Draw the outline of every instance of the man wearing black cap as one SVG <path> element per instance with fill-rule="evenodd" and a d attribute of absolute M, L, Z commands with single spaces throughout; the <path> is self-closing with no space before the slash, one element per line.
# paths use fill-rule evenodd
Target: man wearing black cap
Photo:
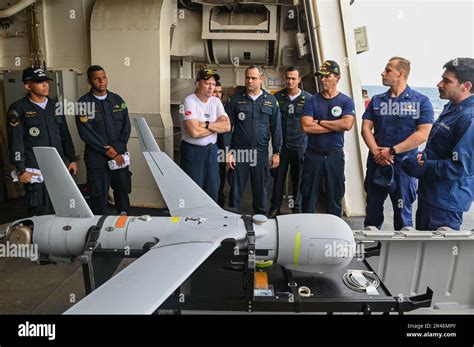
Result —
<path fill-rule="evenodd" d="M 127 105 L 120 96 L 107 90 L 108 80 L 104 69 L 97 65 L 91 65 L 87 71 L 88 82 L 91 86 L 91 90 L 79 99 L 79 103 L 84 103 L 88 105 L 87 109 L 95 110 L 90 114 L 76 114 L 76 122 L 80 137 L 86 144 L 84 156 L 87 172 L 87 182 L 89 190 L 92 211 L 96 214 L 101 215 L 108 214 L 108 193 L 111 186 L 113 190 L 115 206 L 118 213 L 129 213 L 130 207 L 129 195 L 131 191 L 131 173 L 128 166 L 127 155 L 127 145 L 131 131 L 131 127 Z"/>
<path fill-rule="evenodd" d="M 221 77 L 211 69 L 203 69 L 198 72 L 196 80 L 196 92 L 185 97 L 182 113 L 180 111 L 182 132 L 181 153 L 181 167 L 209 196 L 217 202 L 220 179 L 219 178 L 217 135 L 223 133 L 230 131 L 230 124 L 229 119 L 219 98 L 213 96 L 216 83 Z"/>
<path fill-rule="evenodd" d="M 344 144 L 344 132 L 351 130 L 355 120 L 355 105 L 351 98 L 337 90 L 337 84 L 340 79 L 340 67 L 335 61 L 327 60 L 316 73 L 320 78 L 322 91 L 310 97 L 305 103 L 301 121 L 302 128 L 308 135 L 308 147 L 305 154 L 301 186 L 302 199 L 302 213 L 313 213 L 324 183 L 326 192 L 327 212 L 340 217 L 342 216 L 342 199 L 345 193 L 344 156 L 343 148 Z"/>
<path fill-rule="evenodd" d="M 11 105 L 7 113 L 9 122 L 8 127 L 11 162 L 15 167 L 19 181 L 24 184 L 25 194 L 25 200 L 29 215 L 44 215 L 54 213 L 45 184 L 40 180 L 41 174 L 34 171 L 39 169 L 32 147 L 41 146 L 55 147 L 65 163 L 69 163 L 67 168 L 75 174 L 77 169 L 74 147 L 64 115 L 56 113 L 56 102 L 49 98 L 49 81 L 51 80 L 41 68 L 28 68 L 23 71 L 22 79 L 28 94 L 23 98 L 18 100 Z"/>

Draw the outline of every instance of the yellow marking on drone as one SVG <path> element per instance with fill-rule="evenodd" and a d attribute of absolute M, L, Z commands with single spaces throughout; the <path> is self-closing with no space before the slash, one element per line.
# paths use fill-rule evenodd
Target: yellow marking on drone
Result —
<path fill-rule="evenodd" d="M 181 217 L 171 217 L 171 221 L 172 223 L 176 223 L 179 222 L 180 218 Z"/>
<path fill-rule="evenodd" d="M 298 231 L 295 236 L 294 255 L 293 260 L 293 264 L 294 266 L 298 266 L 300 253 L 301 239 L 301 233 L 302 232 Z"/>

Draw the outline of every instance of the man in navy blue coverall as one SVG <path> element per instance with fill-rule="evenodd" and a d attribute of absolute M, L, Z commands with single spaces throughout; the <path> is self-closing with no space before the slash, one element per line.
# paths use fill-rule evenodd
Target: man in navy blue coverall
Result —
<path fill-rule="evenodd" d="M 274 95 L 278 102 L 280 107 L 282 127 L 282 145 L 280 159 L 280 164 L 277 169 L 273 170 L 274 179 L 273 190 L 273 194 L 271 200 L 271 208 L 268 214 L 269 217 L 273 218 L 280 213 L 280 209 L 283 199 L 285 182 L 287 174 L 288 168 L 290 168 L 290 172 L 292 187 L 293 200 L 290 204 L 294 213 L 301 213 L 301 207 L 302 199 L 300 189 L 301 176 L 303 167 L 303 159 L 307 144 L 307 137 L 302 128 L 300 122 L 301 116 L 304 108 L 305 100 L 310 98 L 311 94 L 298 87 L 301 82 L 301 76 L 299 70 L 293 67 L 289 67 L 285 72 L 285 80 L 286 88 L 279 91 Z"/>
<path fill-rule="evenodd" d="M 120 96 L 107 90 L 108 80 L 104 69 L 96 64 L 88 68 L 87 72 L 88 82 L 91 86 L 91 90 L 79 99 L 79 102 L 93 105 L 94 114 L 77 114 L 76 119 L 79 135 L 86 144 L 84 158 L 87 171 L 87 182 L 90 195 L 92 213 L 99 215 L 108 214 L 108 193 L 111 186 L 113 190 L 116 209 L 118 213 L 124 212 L 128 213 L 130 209 L 129 195 L 131 191 L 131 174 L 123 156 L 127 151 L 127 145 L 131 131 L 131 126 L 126 103 Z M 114 160 L 119 167 L 124 167 L 114 170 L 110 170 L 108 164 L 109 160 Z"/>
<path fill-rule="evenodd" d="M 23 71 L 22 79 L 24 83 L 27 95 L 10 106 L 7 113 L 9 141 L 11 161 L 15 168 L 19 181 L 24 184 L 25 194 L 25 200 L 29 216 L 38 215 L 45 215 L 54 213 L 45 183 L 34 183 L 33 177 L 38 174 L 26 171 L 39 168 L 33 150 L 35 146 L 42 146 L 55 147 L 61 157 L 65 163 L 69 162 L 68 168 L 74 175 L 77 171 L 77 166 L 74 147 L 65 117 L 59 110 L 57 100 L 49 99 L 49 78 L 44 70 L 37 68 L 28 68 Z"/>
<path fill-rule="evenodd" d="M 263 71 L 257 66 L 250 66 L 245 71 L 245 81 L 246 89 L 233 95 L 226 104 L 226 110 L 233 127 L 232 133 L 224 137 L 226 148 L 230 149 L 227 161 L 230 171 L 230 183 L 231 187 L 229 201 L 229 207 L 239 210 L 242 197 L 249 175 L 251 181 L 253 197 L 253 210 L 255 214 L 267 214 L 267 186 L 269 175 L 269 170 L 279 166 L 282 136 L 281 127 L 281 117 L 278 103 L 274 96 L 260 88 L 263 82 Z M 273 153 L 269 161 L 268 146 L 271 138 Z M 241 157 L 236 159 L 233 154 Z"/>
<path fill-rule="evenodd" d="M 422 153 L 414 154 L 405 158 L 402 165 L 404 170 L 409 174 L 419 178 L 419 195 L 418 209 L 416 215 L 416 228 L 420 230 L 435 230 L 443 226 L 456 230 L 460 229 L 463 219 L 463 213 L 469 210 L 472 202 L 474 189 L 474 67 L 474 58 L 456 58 L 445 64 L 442 79 L 437 85 L 441 99 L 449 100 L 442 112 L 434 124 L 429 136 L 425 149 Z"/>

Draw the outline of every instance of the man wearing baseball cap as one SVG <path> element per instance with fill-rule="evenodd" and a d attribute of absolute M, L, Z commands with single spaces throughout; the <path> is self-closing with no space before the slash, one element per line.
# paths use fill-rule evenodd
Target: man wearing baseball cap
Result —
<path fill-rule="evenodd" d="M 11 161 L 15 168 L 19 181 L 24 184 L 26 205 L 30 216 L 50 214 L 54 213 L 45 184 L 37 182 L 34 176 L 39 176 L 39 173 L 33 173 L 34 169 L 39 169 L 33 150 L 34 146 L 42 146 L 55 147 L 65 163 L 68 164 L 68 169 L 75 174 L 77 170 L 75 151 L 64 114 L 56 114 L 56 102 L 49 98 L 49 84 L 51 80 L 42 68 L 28 68 L 23 71 L 22 78 L 27 94 L 24 98 L 18 100 L 9 107 L 7 114 L 8 121 L 9 147 Z"/>
<path fill-rule="evenodd" d="M 180 111 L 182 133 L 181 152 L 181 167 L 209 196 L 217 202 L 219 186 L 220 181 L 219 176 L 217 135 L 230 131 L 230 122 L 221 100 L 213 95 L 216 83 L 221 77 L 211 69 L 203 69 L 198 72 L 196 79 L 196 89 L 194 93 L 187 96 L 184 101 L 181 113 Z"/>
<path fill-rule="evenodd" d="M 343 148 L 344 144 L 344 132 L 351 130 L 355 120 L 355 110 L 354 101 L 348 96 L 338 91 L 337 86 L 341 74 L 339 65 L 334 61 L 327 59 L 316 73 L 320 79 L 322 90 L 306 100 L 301 119 L 302 128 L 308 135 L 308 147 L 305 154 L 301 185 L 302 203 L 302 213 L 313 213 L 324 184 L 326 195 L 327 213 L 342 217 L 342 199 L 345 193 L 344 156 Z"/>

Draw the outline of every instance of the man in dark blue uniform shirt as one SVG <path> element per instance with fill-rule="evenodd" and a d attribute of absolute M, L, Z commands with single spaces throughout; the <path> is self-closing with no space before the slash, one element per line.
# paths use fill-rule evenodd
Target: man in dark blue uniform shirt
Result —
<path fill-rule="evenodd" d="M 384 202 L 389 194 L 393 205 L 395 230 L 399 230 L 405 227 L 413 226 L 412 213 L 412 205 L 416 198 L 417 183 L 415 178 L 408 176 L 401 168 L 401 161 L 403 157 L 417 151 L 418 146 L 426 141 L 434 119 L 433 107 L 428 97 L 410 88 L 407 84 L 407 80 L 410 70 L 410 62 L 403 57 L 393 57 L 388 62 L 382 74 L 383 85 L 391 87 L 387 92 L 374 96 L 370 102 L 363 116 L 362 135 L 370 151 L 367 160 L 367 170 L 364 185 L 366 193 L 366 217 L 364 221 L 364 226 L 374 226 L 381 229 L 384 219 Z M 394 183 L 391 189 L 374 183 L 374 176 L 388 165 L 392 165 Z"/>
<path fill-rule="evenodd" d="M 437 86 L 440 94 L 440 98 L 449 100 L 443 111 L 434 124 L 423 152 L 406 157 L 403 161 L 403 169 L 412 176 L 419 178 L 418 205 L 416 216 L 416 229 L 421 230 L 435 230 L 444 225 L 458 231 L 463 221 L 463 213 L 469 210 L 473 199 L 474 191 L 474 66 L 474 58 L 458 58 L 450 61 L 444 65 L 445 70 L 440 81 Z"/>
<path fill-rule="evenodd" d="M 352 99 L 336 89 L 341 75 L 339 65 L 334 61 L 329 60 L 324 63 L 316 74 L 320 77 L 322 91 L 312 96 L 306 100 L 301 121 L 302 128 L 308 135 L 308 147 L 305 154 L 301 185 L 302 201 L 302 213 L 313 213 L 317 204 L 318 199 L 324 184 L 327 200 L 327 212 L 342 218 L 342 199 L 345 193 L 344 156 L 343 148 L 344 144 L 344 132 L 351 129 L 355 120 L 355 107 Z"/>
<path fill-rule="evenodd" d="M 298 87 L 301 80 L 300 72 L 295 67 L 289 67 L 285 73 L 286 88 L 278 92 L 274 95 L 279 104 L 282 117 L 282 147 L 280 157 L 280 163 L 278 168 L 274 169 L 274 178 L 273 193 L 271 201 L 271 208 L 268 216 L 273 218 L 280 213 L 280 208 L 282 203 L 284 187 L 289 166 L 292 186 L 293 201 L 290 201 L 290 206 L 294 213 L 301 213 L 301 200 L 300 185 L 304 153 L 306 149 L 307 141 L 307 136 L 301 127 L 300 120 L 306 100 L 312 95 Z"/>
<path fill-rule="evenodd" d="M 107 90 L 107 77 L 103 68 L 94 64 L 87 69 L 88 82 L 91 86 L 91 90 L 79 99 L 79 102 L 91 105 L 88 109 L 94 109 L 93 114 L 80 114 L 76 116 L 76 122 L 81 139 L 86 143 L 84 158 L 87 171 L 87 181 L 91 202 L 91 208 L 94 214 L 102 215 L 108 213 L 108 193 L 111 186 L 113 190 L 115 205 L 118 213 L 124 212 L 128 213 L 130 209 L 129 193 L 131 192 L 131 173 L 126 165 L 124 155 L 127 151 L 127 144 L 131 132 L 131 128 L 127 105 L 120 96 Z M 116 165 L 119 169 L 111 170 L 108 164 L 109 160 L 114 160 Z"/>
<path fill-rule="evenodd" d="M 249 175 L 251 180 L 253 199 L 253 210 L 255 214 L 267 214 L 267 187 L 269 170 L 278 167 L 280 158 L 281 140 L 281 118 L 277 100 L 269 93 L 261 89 L 263 78 L 263 71 L 257 66 L 250 66 L 245 71 L 245 81 L 246 87 L 245 91 L 238 92 L 230 98 L 226 104 L 226 111 L 233 127 L 232 135 L 224 137 L 226 148 L 230 149 L 227 161 L 230 171 L 230 181 L 231 185 L 229 207 L 239 210 L 242 197 Z M 273 153 L 269 162 L 268 146 L 271 134 Z"/>
<path fill-rule="evenodd" d="M 44 183 L 33 183 L 35 174 L 29 171 L 39 168 L 32 147 L 41 146 L 55 147 L 65 163 L 69 161 L 68 168 L 74 175 L 77 170 L 74 147 L 64 115 L 56 112 L 56 102 L 49 98 L 49 81 L 51 80 L 41 68 L 28 68 L 24 70 L 22 79 L 25 85 L 27 96 L 13 103 L 9 108 L 7 114 L 9 122 L 8 127 L 11 162 L 15 167 L 19 181 L 24 184 L 26 205 L 30 216 L 52 214 L 54 213 L 47 190 Z"/>

